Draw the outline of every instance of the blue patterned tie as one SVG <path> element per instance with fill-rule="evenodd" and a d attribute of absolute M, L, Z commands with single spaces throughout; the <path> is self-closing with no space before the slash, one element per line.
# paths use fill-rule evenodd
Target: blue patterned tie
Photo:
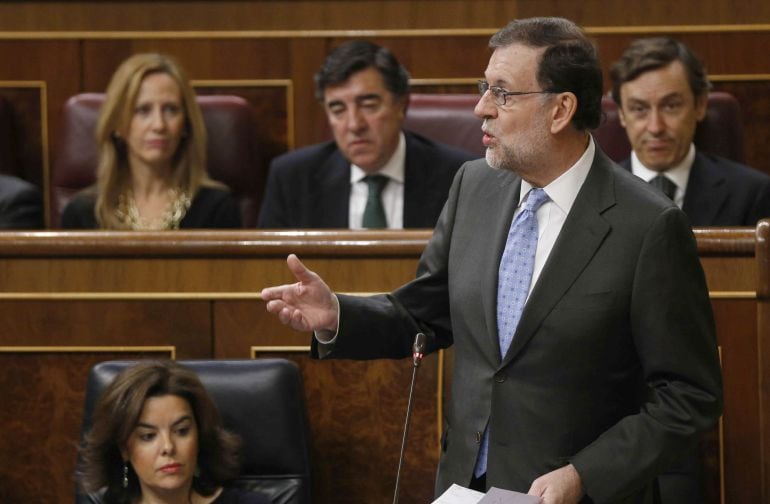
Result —
<path fill-rule="evenodd" d="M 522 209 L 512 222 L 499 268 L 498 278 L 497 311 L 498 334 L 500 346 L 501 358 L 505 356 L 511 344 L 528 295 L 533 273 L 538 237 L 538 225 L 536 214 L 539 207 L 549 199 L 544 190 L 539 188 L 532 188 Z M 486 473 L 488 449 L 488 427 L 484 433 L 474 473 L 477 478 Z"/>

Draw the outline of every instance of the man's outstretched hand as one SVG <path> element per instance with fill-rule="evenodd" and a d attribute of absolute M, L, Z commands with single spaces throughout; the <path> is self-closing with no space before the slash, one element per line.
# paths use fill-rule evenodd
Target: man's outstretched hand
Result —
<path fill-rule="evenodd" d="M 287 258 L 287 264 L 290 270 L 297 280 L 296 283 L 264 288 L 260 294 L 265 301 L 268 312 L 276 314 L 281 322 L 299 331 L 327 331 L 336 332 L 338 325 L 338 303 L 337 298 L 320 276 L 306 268 L 296 255 L 290 254 Z"/>

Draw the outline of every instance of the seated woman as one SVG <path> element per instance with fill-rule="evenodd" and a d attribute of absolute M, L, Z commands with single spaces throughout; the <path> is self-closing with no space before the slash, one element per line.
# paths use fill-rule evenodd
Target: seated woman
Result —
<path fill-rule="evenodd" d="M 147 361 L 126 369 L 105 389 L 94 409 L 93 424 L 80 449 L 81 460 L 78 471 L 79 484 L 96 502 L 133 504 L 147 502 L 161 503 L 268 504 L 268 499 L 263 495 L 225 486 L 238 475 L 240 441 L 237 436 L 224 430 L 218 410 L 195 373 L 171 361 Z"/>
<path fill-rule="evenodd" d="M 206 133 L 202 115 L 187 77 L 176 61 L 165 55 L 150 53 L 134 55 L 121 64 L 111 79 L 97 125 L 96 134 L 99 153 L 97 182 L 74 197 L 64 210 L 61 224 L 63 228 L 126 230 L 146 230 L 192 228 L 236 228 L 242 226 L 237 202 L 225 186 L 210 179 L 206 172 Z"/>

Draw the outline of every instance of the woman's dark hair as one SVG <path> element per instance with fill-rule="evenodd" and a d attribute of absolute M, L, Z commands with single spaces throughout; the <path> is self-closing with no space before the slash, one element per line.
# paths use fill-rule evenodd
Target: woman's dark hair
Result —
<path fill-rule="evenodd" d="M 537 76 L 538 83 L 544 91 L 563 92 L 572 92 L 577 98 L 578 108 L 571 122 L 577 130 L 596 129 L 601 120 L 602 72 L 596 49 L 577 25 L 567 19 L 555 17 L 537 17 L 512 21 L 490 38 L 489 47 L 493 49 L 502 48 L 516 43 L 535 48 L 546 48 L 540 61 Z"/>
<path fill-rule="evenodd" d="M 669 37 L 640 38 L 632 42 L 620 58 L 611 66 L 610 75 L 612 82 L 612 97 L 617 104 L 621 104 L 621 93 L 620 89 L 622 85 L 635 79 L 644 73 L 662 68 L 667 66 L 675 61 L 680 61 L 685 69 L 689 85 L 694 97 L 700 97 L 707 93 L 711 87 L 704 66 L 697 56 L 683 43 Z"/>
<path fill-rule="evenodd" d="M 368 68 L 375 68 L 382 77 L 386 88 L 398 99 L 406 98 L 409 92 L 409 74 L 389 50 L 371 42 L 362 40 L 353 40 L 343 44 L 330 53 L 315 76 L 316 97 L 319 102 L 323 102 L 325 89 L 329 86 L 339 85 L 346 81 L 354 74 Z"/>
<path fill-rule="evenodd" d="M 210 495 L 219 487 L 238 476 L 240 465 L 240 439 L 223 428 L 219 411 L 195 373 L 173 361 L 147 361 L 135 365 L 121 372 L 101 395 L 94 409 L 92 428 L 85 436 L 79 451 L 78 483 L 85 492 L 94 492 L 106 487 L 105 502 L 119 504 L 128 503 L 141 495 L 139 480 L 130 465 L 128 473 L 129 485 L 125 490 L 122 485 L 124 462 L 121 455 L 121 447 L 125 446 L 139 419 L 147 398 L 169 395 L 177 396 L 187 401 L 192 409 L 197 426 L 199 451 L 198 456 L 199 475 L 193 479 L 193 489 L 201 495 Z"/>

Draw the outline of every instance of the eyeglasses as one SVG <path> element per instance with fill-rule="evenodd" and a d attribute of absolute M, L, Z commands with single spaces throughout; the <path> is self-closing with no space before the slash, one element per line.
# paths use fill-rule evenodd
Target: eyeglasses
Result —
<path fill-rule="evenodd" d="M 530 91 L 526 92 L 514 91 L 509 91 L 497 86 L 491 86 L 486 80 L 478 80 L 478 89 L 481 96 L 483 97 L 487 91 L 490 91 L 497 106 L 502 106 L 506 105 L 506 100 L 508 96 L 514 96 L 536 94 L 552 94 L 556 92 L 548 90 L 544 91 Z"/>

